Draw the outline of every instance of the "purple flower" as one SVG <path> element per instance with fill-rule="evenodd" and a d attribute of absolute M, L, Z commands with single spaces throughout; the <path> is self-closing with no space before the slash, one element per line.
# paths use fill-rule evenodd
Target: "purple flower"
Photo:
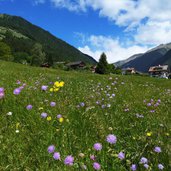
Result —
<path fill-rule="evenodd" d="M 1 99 L 5 96 L 4 92 L 0 92 L 0 99 Z"/>
<path fill-rule="evenodd" d="M 132 171 L 136 171 L 137 169 L 137 168 L 136 164 L 132 164 L 130 168 Z"/>
<path fill-rule="evenodd" d="M 147 170 L 149 167 L 149 165 L 148 164 L 144 164 L 144 166 Z"/>
<path fill-rule="evenodd" d="M 47 113 L 43 113 L 45 112 L 41 113 L 41 117 L 44 118 L 48 117 L 47 116 Z"/>
<path fill-rule="evenodd" d="M 99 143 L 95 143 L 93 147 L 94 147 L 95 150 L 100 151 L 102 149 L 102 145 Z"/>
<path fill-rule="evenodd" d="M 121 152 L 118 154 L 118 158 L 122 160 L 125 158 L 125 153 Z"/>
<path fill-rule="evenodd" d="M 43 85 L 42 85 L 41 89 L 42 91 L 46 91 L 48 87 L 49 86 Z"/>
<path fill-rule="evenodd" d="M 112 134 L 109 134 L 106 139 L 107 142 L 111 144 L 115 144 L 117 140 L 116 136 Z"/>
<path fill-rule="evenodd" d="M 158 168 L 161 170 L 165 169 L 163 168 L 165 167 L 161 164 L 158 164 Z"/>
<path fill-rule="evenodd" d="M 31 110 L 33 106 L 31 105 L 27 105 L 26 109 L 29 110 Z"/>
<path fill-rule="evenodd" d="M 143 164 L 149 163 L 148 162 L 147 158 L 143 157 L 140 159 L 140 163 Z"/>
<path fill-rule="evenodd" d="M 91 155 L 90 158 L 91 160 L 95 160 L 97 158 L 93 155 Z"/>
<path fill-rule="evenodd" d="M 0 92 L 4 92 L 4 88 L 2 87 L 0 87 Z"/>
<path fill-rule="evenodd" d="M 112 94 L 112 97 L 115 97 L 115 94 Z"/>
<path fill-rule="evenodd" d="M 153 104 L 149 103 L 148 102 L 147 106 L 151 106 Z"/>
<path fill-rule="evenodd" d="M 17 80 L 17 84 L 21 84 L 21 81 L 19 80 Z"/>
<path fill-rule="evenodd" d="M 59 152 L 55 152 L 53 155 L 53 158 L 56 160 L 60 160 L 60 153 Z"/>
<path fill-rule="evenodd" d="M 101 168 L 100 164 L 96 162 L 93 163 L 93 168 L 96 170 L 100 170 Z"/>
<path fill-rule="evenodd" d="M 50 105 L 52 107 L 56 106 L 56 103 L 55 102 L 51 102 Z"/>
<path fill-rule="evenodd" d="M 55 146 L 54 145 L 50 145 L 48 148 L 48 153 L 53 153 L 55 150 Z"/>
<path fill-rule="evenodd" d="M 57 116 L 58 119 L 62 118 L 62 116 L 63 115 L 59 114 Z"/>
<path fill-rule="evenodd" d="M 159 147 L 155 147 L 154 150 L 156 153 L 160 153 L 161 152 L 161 148 Z"/>
<path fill-rule="evenodd" d="M 83 103 L 82 101 L 80 104 L 81 107 L 84 107 L 85 105 L 84 101 Z"/>
<path fill-rule="evenodd" d="M 17 88 L 15 90 L 14 88 L 13 94 L 18 95 L 20 94 L 21 90 L 22 89 Z"/>
<path fill-rule="evenodd" d="M 74 161 L 74 156 L 73 158 L 70 154 L 70 156 L 67 156 L 64 161 L 64 164 L 67 165 L 72 166 Z"/>

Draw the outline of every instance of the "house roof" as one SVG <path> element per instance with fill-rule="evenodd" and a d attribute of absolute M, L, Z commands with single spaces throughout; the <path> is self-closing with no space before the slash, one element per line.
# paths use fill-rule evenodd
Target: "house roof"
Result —
<path fill-rule="evenodd" d="M 121 70 L 128 71 L 132 71 L 136 69 L 134 68 L 125 68 Z"/>
<path fill-rule="evenodd" d="M 82 61 L 74 61 L 76 62 L 71 62 L 66 65 L 68 66 L 78 65 L 81 64 L 86 64 Z"/>
<path fill-rule="evenodd" d="M 149 68 L 149 72 L 163 71 L 168 71 L 169 67 L 168 65 L 161 65 L 157 66 L 153 66 Z"/>

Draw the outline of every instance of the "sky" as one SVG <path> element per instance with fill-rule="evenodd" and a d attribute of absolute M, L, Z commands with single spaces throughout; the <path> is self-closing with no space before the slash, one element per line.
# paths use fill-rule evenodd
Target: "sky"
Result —
<path fill-rule="evenodd" d="M 24 18 L 32 23 L 41 27 L 61 39 L 72 45 L 81 51 L 93 57 L 98 61 L 99 58 L 102 52 L 106 53 L 108 62 L 112 63 L 117 61 L 126 59 L 131 56 L 138 53 L 142 53 L 158 45 L 171 42 L 171 0 L 0 0 L 0 13 L 4 13 L 23 17 Z"/>

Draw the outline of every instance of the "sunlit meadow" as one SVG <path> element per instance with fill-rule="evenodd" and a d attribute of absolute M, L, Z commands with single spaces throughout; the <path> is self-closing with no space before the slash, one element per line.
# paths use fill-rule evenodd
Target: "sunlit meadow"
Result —
<path fill-rule="evenodd" d="M 110 75 L 103 76 L 90 73 L 73 72 L 68 72 L 50 69 L 29 67 L 18 64 L 4 62 L 0 61 L 0 161 L 0 170 L 23 170 L 27 171 L 38 170 L 70 171 L 85 170 L 91 171 L 95 170 L 108 171 L 137 171 L 149 170 L 153 171 L 162 170 L 169 171 L 171 169 L 169 161 L 171 160 L 171 145 L 170 141 L 171 129 L 171 80 L 157 79 L 147 77 Z"/>

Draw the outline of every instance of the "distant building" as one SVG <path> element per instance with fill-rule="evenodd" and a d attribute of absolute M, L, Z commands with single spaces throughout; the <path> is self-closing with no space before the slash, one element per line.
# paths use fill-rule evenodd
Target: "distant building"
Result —
<path fill-rule="evenodd" d="M 83 68 L 87 65 L 82 61 L 78 61 L 74 62 L 71 62 L 65 65 L 68 67 L 74 69 Z"/>
<path fill-rule="evenodd" d="M 43 63 L 42 65 L 41 63 L 41 67 L 49 68 L 51 66 L 47 63 Z"/>
<path fill-rule="evenodd" d="M 136 72 L 135 68 L 124 68 L 123 70 L 122 68 L 122 73 L 123 75 L 128 74 L 136 74 Z"/>
<path fill-rule="evenodd" d="M 148 71 L 151 77 L 157 77 L 164 78 L 168 78 L 170 70 L 169 71 L 169 66 L 167 65 L 160 65 L 158 66 L 153 66 L 149 68 L 149 71 Z"/>

